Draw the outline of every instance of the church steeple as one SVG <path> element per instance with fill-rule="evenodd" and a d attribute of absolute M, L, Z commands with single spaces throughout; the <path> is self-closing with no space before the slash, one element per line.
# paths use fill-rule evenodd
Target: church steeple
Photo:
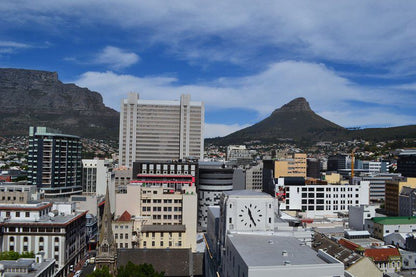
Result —
<path fill-rule="evenodd" d="M 101 226 L 99 240 L 98 249 L 98 253 L 96 257 L 96 263 L 98 268 L 101 268 L 105 266 L 109 268 L 111 274 L 115 275 L 117 269 L 116 262 L 117 256 L 116 245 L 114 237 L 112 230 L 112 215 L 111 211 L 109 193 L 109 189 L 107 185 L 106 191 L 104 209 L 103 215 L 101 221 Z"/>

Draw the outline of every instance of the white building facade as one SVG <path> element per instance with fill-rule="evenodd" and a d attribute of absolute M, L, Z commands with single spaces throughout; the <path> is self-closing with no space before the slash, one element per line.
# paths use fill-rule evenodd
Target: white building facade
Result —
<path fill-rule="evenodd" d="M 369 205 L 369 181 L 361 181 L 359 184 L 355 185 L 292 185 L 284 187 L 285 195 L 285 199 L 280 205 L 280 210 L 298 210 L 306 213 L 306 217 L 311 218 L 334 214 L 341 212 L 348 212 L 349 207 L 352 206 Z"/>
<path fill-rule="evenodd" d="M 190 95 L 181 95 L 180 101 L 145 100 L 139 99 L 138 93 L 129 93 L 128 98 L 123 100 L 121 104 L 119 140 L 119 165 L 124 166 L 131 167 L 134 161 L 143 160 L 174 160 L 192 157 L 199 159 L 203 159 L 203 150 L 204 106 L 202 102 L 191 102 Z"/>

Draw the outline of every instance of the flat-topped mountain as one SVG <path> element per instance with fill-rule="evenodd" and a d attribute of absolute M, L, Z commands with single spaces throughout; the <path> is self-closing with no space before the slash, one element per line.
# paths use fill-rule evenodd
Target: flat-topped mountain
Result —
<path fill-rule="evenodd" d="M 14 69 L 2 68 L 0 72 L 0 135 L 28 135 L 28 127 L 33 125 L 50 127 L 58 129 L 65 133 L 79 135 L 83 137 L 104 138 L 111 138 L 116 139 L 118 135 L 119 113 L 112 109 L 105 106 L 101 95 L 86 88 L 81 88 L 73 84 L 65 84 L 60 81 L 56 72 L 40 71 L 36 70 Z"/>

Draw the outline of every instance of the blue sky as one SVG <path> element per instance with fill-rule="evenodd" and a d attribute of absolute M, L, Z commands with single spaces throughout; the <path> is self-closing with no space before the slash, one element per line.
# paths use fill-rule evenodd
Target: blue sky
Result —
<path fill-rule="evenodd" d="M 266 117 L 275 109 L 297 97 L 304 96 L 318 114 L 344 127 L 361 126 L 394 126 L 416 124 L 416 1 L 278 1 L 187 1 L 101 1 L 58 1 L 46 0 L 28 1 L 2 0 L 0 7 L 0 67 L 23 68 L 56 71 L 63 82 L 71 82 L 101 93 L 106 105 L 118 110 L 121 99 L 131 91 L 138 92 L 143 99 L 178 99 L 181 93 L 190 93 L 193 99 L 204 101 L 206 109 L 206 137 L 224 135 L 254 123 Z"/>

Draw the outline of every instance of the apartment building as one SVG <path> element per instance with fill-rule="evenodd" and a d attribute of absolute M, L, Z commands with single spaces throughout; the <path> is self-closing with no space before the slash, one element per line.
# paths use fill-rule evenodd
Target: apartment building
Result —
<path fill-rule="evenodd" d="M 143 160 L 172 160 L 183 159 L 187 157 L 193 157 L 197 159 L 203 159 L 203 153 L 204 106 L 202 102 L 192 102 L 190 95 L 181 95 L 180 101 L 150 100 L 139 99 L 138 93 L 129 93 L 128 98 L 123 100 L 121 104 L 120 121 L 119 146 L 119 165 L 124 166 L 131 167 L 134 161 Z"/>
<path fill-rule="evenodd" d="M 118 249 L 128 248 L 132 248 L 133 247 L 132 243 L 133 239 L 133 222 L 134 224 L 132 217 L 128 211 L 125 211 L 122 215 L 118 217 L 112 222 L 112 226 L 115 242 Z"/>
<path fill-rule="evenodd" d="M 71 135 L 63 134 L 58 131 L 44 127 L 29 127 L 29 134 L 28 163 L 28 184 L 37 186 L 44 193 L 46 197 L 67 197 L 70 195 L 82 193 L 81 176 L 81 161 L 82 145 L 79 137 Z"/>
<path fill-rule="evenodd" d="M 274 163 L 274 178 L 289 177 L 301 177 L 306 178 L 307 174 L 307 165 L 306 154 L 302 153 L 295 153 L 285 157 L 287 159 L 277 160 Z"/>
<path fill-rule="evenodd" d="M 85 252 L 86 242 L 86 212 L 67 214 L 52 210 L 53 204 L 48 202 L 41 202 L 32 204 L 0 204 L 1 229 L 3 230 L 3 238 L 1 244 L 1 251 L 29 252 L 33 251 L 35 253 L 44 252 L 46 259 L 56 259 L 56 265 L 57 276 L 68 276 L 70 265 L 76 264 L 83 256 Z"/>

